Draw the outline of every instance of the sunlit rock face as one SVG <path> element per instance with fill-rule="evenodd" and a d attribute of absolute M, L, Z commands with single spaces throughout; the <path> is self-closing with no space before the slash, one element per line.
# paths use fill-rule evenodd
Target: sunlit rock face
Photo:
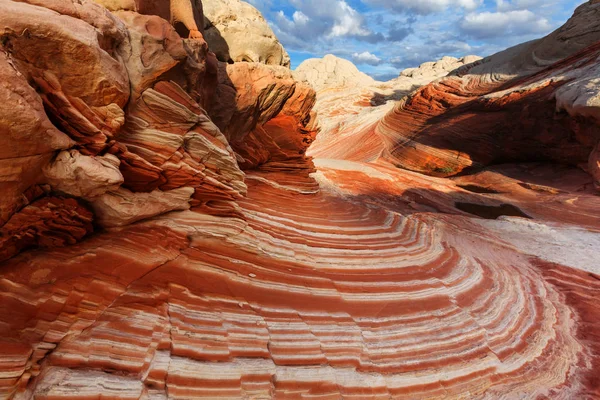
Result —
<path fill-rule="evenodd" d="M 247 2 L 239 0 L 203 0 L 204 10 L 204 35 L 211 49 L 216 55 L 220 61 L 228 63 L 241 62 L 249 62 L 290 67 L 290 57 L 260 12 L 252 5 Z"/>
<path fill-rule="evenodd" d="M 361 72 L 349 61 L 331 55 L 327 55 L 321 59 L 307 59 L 295 71 L 296 78 L 306 82 L 318 92 L 318 98 L 314 110 L 315 117 L 313 122 L 320 127 L 320 134 L 309 151 L 310 155 L 321 157 L 368 161 L 375 160 L 383 151 L 383 143 L 378 135 L 373 135 L 374 125 L 393 107 L 394 103 L 418 88 L 465 65 L 478 61 L 481 57 L 467 56 L 460 59 L 452 57 L 445 57 L 435 62 L 427 62 L 416 68 L 405 69 L 396 79 L 385 82 L 379 82 Z M 365 145 L 348 147 L 354 140 Z M 347 137 L 352 137 L 351 141 L 346 141 Z"/>
<path fill-rule="evenodd" d="M 582 7 L 563 32 L 517 49 L 523 62 L 493 68 L 499 55 L 483 61 L 446 59 L 406 73 L 393 83 L 371 82 L 352 91 L 342 85 L 323 85 L 316 94 L 308 77 L 278 65 L 218 62 L 202 38 L 182 38 L 168 20 L 121 7 L 111 12 L 90 1 L 47 2 L 0 0 L 0 27 L 4 27 L 0 63 L 0 162 L 2 218 L 0 232 L 0 398 L 13 399 L 512 399 L 592 399 L 600 397 L 599 272 L 596 253 L 600 245 L 600 198 L 595 192 L 598 152 L 593 133 L 597 131 L 594 87 L 595 47 L 585 47 L 593 31 L 594 1 Z M 497 164 L 452 178 L 399 169 L 401 146 L 389 145 L 404 133 L 393 129 L 404 113 L 420 118 L 406 106 L 419 99 L 443 117 L 426 121 L 427 127 L 453 133 L 445 116 L 473 106 L 461 99 L 470 96 L 509 116 L 516 113 L 512 98 L 526 110 L 528 100 L 552 103 L 560 135 L 569 128 L 579 144 L 587 139 L 581 170 L 558 162 Z M 535 101 L 529 108 L 535 140 L 553 139 Z M 394 103 L 447 65 L 476 61 Z M 515 90 L 550 79 L 545 97 L 515 96 Z M 488 123 L 486 113 L 470 111 L 470 127 Z M 549 62 L 545 67 L 532 65 L 529 59 L 533 48 Z M 61 55 L 60 62 L 49 56 L 32 57 L 38 44 L 45 51 Z M 498 131 L 518 141 L 524 139 L 520 131 Z M 473 140 L 483 142 L 494 132 L 473 133 Z M 479 80 L 467 80 L 477 68 L 488 73 Z M 572 47 L 563 43 L 561 33 L 572 35 Z M 13 32 L 26 28 L 30 34 L 16 37 Z M 87 79 L 75 79 L 80 70 Z"/>
<path fill-rule="evenodd" d="M 449 75 L 413 91 L 399 102 L 369 109 L 368 104 L 376 105 L 377 93 L 370 87 L 359 92 L 363 97 L 372 96 L 361 102 L 357 99 L 351 107 L 356 117 L 339 119 L 335 125 L 323 117 L 325 134 L 320 136 L 309 154 L 326 158 L 332 151 L 337 157 L 358 161 L 370 161 L 382 158 L 399 167 L 435 176 L 450 176 L 504 162 L 546 161 L 576 166 L 589 164 L 590 172 L 597 175 L 596 152 L 592 153 L 600 139 L 598 131 L 598 59 L 600 55 L 598 23 L 600 3 L 588 2 L 578 8 L 572 18 L 555 32 L 542 39 L 517 46 L 487 58 L 458 68 Z M 339 113 L 351 102 L 326 90 L 316 109 L 327 116 Z M 369 142 L 369 146 L 351 146 L 355 142 Z M 386 100 L 385 93 L 379 97 Z"/>
<path fill-rule="evenodd" d="M 283 154 L 284 139 L 273 139 L 265 126 L 270 121 L 287 121 L 300 138 L 315 96 L 312 89 L 294 80 L 289 70 L 245 63 L 234 66 L 220 65 L 202 38 L 183 39 L 168 21 L 155 15 L 140 14 L 118 6 L 113 13 L 92 1 L 32 3 L 8 1 L 1 2 L 3 27 L 0 66 L 3 77 L 1 123 L 3 128 L 2 175 L 6 195 L 2 197 L 1 223 L 6 224 L 23 209 L 29 214 L 40 211 L 37 220 L 49 223 L 48 218 L 62 218 L 60 213 L 46 213 L 46 207 L 26 207 L 40 197 L 50 195 L 78 203 L 77 209 L 89 212 L 94 224 L 103 227 L 123 226 L 170 211 L 201 207 L 205 212 L 222 215 L 238 213 L 236 201 L 247 192 L 240 164 L 257 165 L 266 161 L 274 153 Z M 208 115 L 206 108 L 228 118 L 219 128 Z M 66 240 L 55 240 L 48 243 L 73 243 L 92 231 L 88 229 Z M 11 246 L 2 259 L 12 256 L 25 246 Z M 33 236 L 51 235 L 51 230 L 44 229 Z M 21 241 L 35 247 L 40 240 Z M 293 139 L 290 151 L 300 151 Z M 236 155 L 229 143 L 239 147 Z M 241 154 L 258 155 L 245 159 Z M 16 232 L 14 225 L 5 233 Z"/>

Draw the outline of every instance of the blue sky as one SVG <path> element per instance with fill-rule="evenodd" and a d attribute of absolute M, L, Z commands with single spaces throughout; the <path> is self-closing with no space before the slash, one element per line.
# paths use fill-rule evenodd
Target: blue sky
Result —
<path fill-rule="evenodd" d="M 404 68 L 417 66 L 422 62 L 435 60 L 447 55 L 459 57 L 470 54 L 486 56 L 516 44 L 543 36 L 562 25 L 585 0 L 246 0 L 261 11 L 292 58 L 292 68 L 297 67 L 304 59 L 323 56 L 329 53 L 352 60 L 361 70 L 379 79 L 386 80 L 396 76 Z"/>

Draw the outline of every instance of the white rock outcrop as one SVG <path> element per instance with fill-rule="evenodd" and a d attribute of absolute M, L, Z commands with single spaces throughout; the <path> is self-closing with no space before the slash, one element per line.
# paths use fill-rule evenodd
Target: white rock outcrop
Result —
<path fill-rule="evenodd" d="M 210 50 L 216 54 L 219 60 L 226 62 L 257 62 L 272 65 L 278 65 L 290 67 L 290 59 L 287 53 L 260 12 L 250 4 L 239 0 L 203 0 L 204 14 L 204 36 L 209 45 Z"/>
<path fill-rule="evenodd" d="M 301 63 L 295 71 L 295 76 L 297 79 L 309 82 L 317 92 L 325 88 L 336 88 L 348 86 L 349 87 L 374 85 L 377 82 L 371 77 L 362 72 L 350 61 L 329 54 L 321 58 L 316 58 L 308 59 Z"/>
<path fill-rule="evenodd" d="M 426 62 L 415 68 L 409 68 L 404 70 L 400 73 L 400 77 L 404 77 L 413 78 L 417 80 L 422 80 L 431 81 L 442 77 L 462 66 L 468 64 L 481 60 L 481 57 L 473 55 L 469 55 L 461 58 L 457 58 L 449 56 L 445 56 L 441 59 L 435 62 Z"/>

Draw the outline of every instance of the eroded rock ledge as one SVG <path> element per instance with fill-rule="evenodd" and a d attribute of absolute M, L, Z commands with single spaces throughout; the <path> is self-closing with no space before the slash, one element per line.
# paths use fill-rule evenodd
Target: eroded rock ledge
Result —
<path fill-rule="evenodd" d="M 0 57 L 3 97 L 2 107 L 4 130 L 2 159 L 4 176 L 1 221 L 3 225 L 28 204 L 35 201 L 35 193 L 51 193 L 78 203 L 81 209 L 93 211 L 94 223 L 102 227 L 120 226 L 170 211 L 199 207 L 219 215 L 235 211 L 235 201 L 246 193 L 244 175 L 238 164 L 257 166 L 282 151 L 264 126 L 273 119 L 289 119 L 292 130 L 301 129 L 314 100 L 314 91 L 293 79 L 289 70 L 272 68 L 258 64 L 219 65 L 202 38 L 182 39 L 169 22 L 157 16 L 117 9 L 113 14 L 94 2 L 20 2 L 2 1 L 2 51 Z M 3 253 L 3 260 L 13 255 L 15 247 Z M 82 235 L 72 235 L 70 242 L 80 239 Z M 39 224 L 49 223 L 40 214 Z M 44 242 L 38 238 L 28 243 Z"/>

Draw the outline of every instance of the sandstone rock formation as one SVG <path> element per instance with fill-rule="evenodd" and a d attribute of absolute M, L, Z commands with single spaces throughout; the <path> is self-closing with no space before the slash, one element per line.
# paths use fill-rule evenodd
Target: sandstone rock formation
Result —
<path fill-rule="evenodd" d="M 310 84 L 319 94 L 315 110 L 318 115 L 313 122 L 318 125 L 321 131 L 314 146 L 310 150 L 310 155 L 368 161 L 378 157 L 382 150 L 381 142 L 378 137 L 371 135 L 372 126 L 390 110 L 394 101 L 399 100 L 417 88 L 446 75 L 452 71 L 465 65 L 480 60 L 478 56 L 469 56 L 458 59 L 451 57 L 446 57 L 436 62 L 424 63 L 420 67 L 404 70 L 399 77 L 387 82 L 378 82 L 369 76 L 361 72 L 349 61 L 330 55 L 320 59 L 310 59 L 303 62 L 295 71 L 296 78 Z M 339 144 L 347 139 L 347 135 L 354 135 L 358 132 L 361 136 L 354 139 L 366 145 L 351 149 Z"/>
<path fill-rule="evenodd" d="M 204 30 L 204 36 L 210 48 L 217 56 L 220 61 L 231 63 L 236 62 L 256 62 L 271 65 L 280 65 L 290 68 L 290 59 L 287 53 L 259 11 L 248 3 L 240 0 L 203 0 L 205 21 Z"/>
<path fill-rule="evenodd" d="M 202 4 L 201 0 L 167 0 L 163 1 L 149 0 L 93 0 L 112 11 L 134 11 L 141 14 L 158 16 L 170 22 L 174 25 L 180 35 L 187 37 L 198 39 L 203 39 L 204 18 Z"/>
<path fill-rule="evenodd" d="M 299 65 L 295 71 L 297 78 L 310 83 L 316 91 L 321 91 L 325 89 L 331 89 L 341 87 L 374 85 L 376 80 L 358 70 L 356 66 L 347 60 L 329 54 L 320 59 L 313 58 L 306 60 Z"/>
<path fill-rule="evenodd" d="M 359 161 L 368 161 L 383 158 L 400 167 L 436 176 L 450 176 L 501 162 L 517 161 L 553 161 L 577 166 L 587 164 L 591 153 L 600 138 L 597 133 L 597 68 L 595 61 L 600 53 L 596 44 L 600 37 L 596 26 L 600 5 L 593 1 L 579 7 L 569 22 L 545 38 L 518 46 L 456 70 L 448 76 L 423 87 L 406 97 L 392 107 L 390 103 L 373 111 L 361 107 L 356 111 L 357 117 L 335 125 L 330 123 L 324 127 L 325 132 L 311 149 L 310 155 L 323 156 L 335 148 L 336 157 Z M 331 100 L 319 100 L 317 111 L 329 116 L 348 104 L 337 101 L 342 96 L 336 96 Z M 353 147 L 344 149 L 340 143 L 368 142 L 367 151 Z M 370 89 L 362 92 L 364 97 L 374 91 Z M 590 169 L 595 170 L 591 160 Z M 405 74 L 416 75 L 414 71 Z"/>
<path fill-rule="evenodd" d="M 534 67 L 524 46 L 476 63 L 413 92 L 425 74 L 415 71 L 390 83 L 366 82 L 363 87 L 323 86 L 317 93 L 287 68 L 259 63 L 218 63 L 202 39 L 183 39 L 166 19 L 120 8 L 112 13 L 89 0 L 47 1 L 0 1 L 0 136 L 1 217 L 0 224 L 0 398 L 13 399 L 331 399 L 350 398 L 365 399 L 599 399 L 600 337 L 598 333 L 600 284 L 597 251 L 600 245 L 600 200 L 592 184 L 598 161 L 595 83 L 598 45 L 584 46 L 597 35 L 596 0 L 581 7 L 562 33 L 528 45 L 556 59 L 546 67 Z M 420 156 L 402 158 L 398 126 L 466 138 L 481 145 L 494 133 L 522 143 L 524 131 L 508 131 L 488 114 L 517 115 L 544 147 L 569 129 L 576 142 L 597 150 L 584 160 L 587 171 L 558 163 L 518 163 L 497 165 L 449 179 L 397 168 L 403 159 L 419 164 Z M 560 60 L 560 52 L 572 48 L 561 41 L 572 32 L 573 54 Z M 558 108 L 552 131 L 544 117 Z M 424 103 L 438 116 L 425 121 Z M 554 161 L 578 147 L 563 147 Z M 439 147 L 430 157 L 453 148 Z M 395 104 L 409 90 L 412 95 Z"/>
<path fill-rule="evenodd" d="M 402 71 L 398 79 L 407 78 L 412 78 L 413 81 L 421 83 L 422 85 L 447 75 L 451 72 L 466 65 L 479 61 L 481 57 L 473 55 L 469 55 L 461 58 L 446 56 L 435 62 L 427 62 L 422 64 L 416 68 L 409 68 Z"/>
<path fill-rule="evenodd" d="M 15 213 L 49 191 L 83 200 L 94 213 L 95 223 L 105 227 L 121 226 L 170 211 L 195 207 L 217 214 L 237 213 L 235 201 L 246 193 L 244 175 L 237 163 L 245 159 L 233 152 L 228 141 L 201 106 L 210 106 L 224 115 L 248 122 L 230 142 L 261 149 L 264 158 L 270 154 L 266 147 L 243 138 L 253 131 L 261 130 L 263 142 L 272 140 L 262 127 L 280 113 L 290 119 L 295 130 L 301 129 L 315 93 L 293 80 L 289 71 L 255 67 L 257 76 L 248 76 L 246 65 L 223 67 L 222 83 L 234 94 L 225 103 L 214 103 L 212 97 L 219 89 L 219 66 L 202 38 L 182 39 L 169 22 L 157 16 L 119 9 L 112 14 L 90 0 L 45 4 L 47 8 L 35 0 L 30 3 L 4 0 L 0 20 L 4 25 L 0 66 L 5 78 L 2 84 L 4 136 L 3 170 L 2 226 L 12 218 L 20 219 Z M 237 92 L 227 73 L 243 88 L 256 78 L 256 91 Z M 281 112 L 295 107 L 298 97 L 306 107 L 289 112 Z M 281 149 L 274 143 L 271 151 L 281 153 Z"/>

